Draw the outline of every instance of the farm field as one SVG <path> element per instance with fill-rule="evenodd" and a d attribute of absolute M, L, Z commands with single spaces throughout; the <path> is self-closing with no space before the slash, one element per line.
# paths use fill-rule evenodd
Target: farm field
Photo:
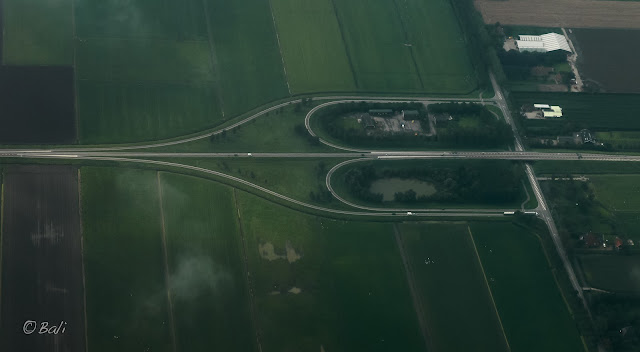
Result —
<path fill-rule="evenodd" d="M 334 11 L 333 0 L 273 0 L 271 3 L 278 32 L 289 83 L 293 94 L 316 92 L 345 91 L 354 91 L 356 87 L 350 63 L 342 37 L 341 30 Z"/>
<path fill-rule="evenodd" d="M 591 286 L 599 289 L 621 293 L 627 293 L 636 294 L 640 293 L 640 261 L 638 255 L 604 255 L 591 254 L 579 256 L 579 260 L 587 283 Z"/>
<path fill-rule="evenodd" d="M 2 221 L 1 266 L 2 293 L 0 305 L 0 351 L 45 351 L 62 350 L 72 352 L 81 352 L 85 350 L 82 255 L 78 195 L 77 168 L 66 166 L 8 166 L 3 169 L 2 202 Z M 26 320 L 49 321 L 51 325 L 59 326 L 62 320 L 68 323 L 63 327 L 68 333 L 58 335 L 24 334 L 23 329 Z M 39 322 L 33 329 L 38 330 L 42 326 Z"/>
<path fill-rule="evenodd" d="M 534 165 L 535 170 L 538 176 L 555 174 L 559 176 L 569 174 L 586 174 L 590 175 L 607 174 L 640 174 L 640 163 L 631 162 L 609 162 L 593 161 L 571 160 L 565 161 L 536 161 Z"/>
<path fill-rule="evenodd" d="M 168 257 L 169 283 L 175 322 L 178 351 L 205 351 L 213 346 L 226 351 L 254 351 L 255 337 L 249 311 L 247 290 L 243 265 L 241 261 L 241 245 L 232 189 L 218 183 L 194 177 L 161 172 L 159 176 Z"/>
<path fill-rule="evenodd" d="M 286 97 L 290 94 L 288 88 L 268 1 L 264 0 L 207 0 L 205 12 L 208 16 L 210 26 L 217 59 L 221 93 L 224 104 L 225 116 L 232 117 L 271 101 Z"/>
<path fill-rule="evenodd" d="M 307 215 L 276 205 L 238 190 L 236 194 L 244 236 L 246 240 L 249 266 L 254 287 L 258 326 L 261 336 L 261 343 L 263 351 L 362 350 L 389 350 L 418 351 L 425 349 L 405 278 L 401 259 L 393 238 L 392 225 L 383 223 L 346 222 Z"/>
<path fill-rule="evenodd" d="M 640 131 L 611 131 L 607 132 L 595 132 L 595 138 L 600 142 L 611 145 L 614 149 L 627 149 L 636 150 L 640 149 Z"/>
<path fill-rule="evenodd" d="M 346 43 L 360 90 L 377 92 L 386 91 L 421 92 L 464 94 L 476 89 L 476 84 L 463 40 L 461 31 L 448 1 L 417 2 L 413 0 L 402 2 L 373 1 L 365 8 L 353 2 L 338 0 L 334 2 L 342 32 Z"/>
<path fill-rule="evenodd" d="M 490 24 L 498 23 L 512 25 L 524 25 L 550 27 L 581 28 L 633 28 L 640 29 L 640 24 L 637 20 L 640 15 L 640 3 L 636 1 L 601 1 L 579 0 L 509 0 L 509 6 L 505 6 L 500 2 L 489 0 L 475 0 L 476 6 L 483 16 L 485 23 Z"/>
<path fill-rule="evenodd" d="M 590 175 L 589 180 L 595 188 L 595 194 L 597 199 L 615 211 L 621 211 L 640 212 L 640 175 Z"/>
<path fill-rule="evenodd" d="M 542 246 L 536 235 L 509 222 L 475 222 L 470 224 L 473 237 L 499 313 L 511 348 L 515 351 L 585 351 L 580 336 L 572 317 L 564 301 L 550 268 Z"/>
<path fill-rule="evenodd" d="M 91 39 L 76 41 L 77 59 L 76 73 L 79 80 L 86 80 L 114 82 L 173 82 L 177 83 L 196 82 L 209 82 L 213 80 L 213 70 L 208 42 L 200 41 L 141 40 L 137 39 Z"/>
<path fill-rule="evenodd" d="M 603 94 L 573 93 L 525 93 L 515 92 L 511 95 L 517 108 L 525 104 L 546 103 L 553 105 L 560 105 L 563 109 L 563 118 L 554 120 L 525 120 L 524 124 L 528 131 L 545 128 L 549 129 L 560 130 L 569 124 L 576 131 L 586 127 L 594 131 L 629 130 L 640 130 L 640 121 L 634 113 L 640 108 L 640 95 L 628 94 Z"/>
<path fill-rule="evenodd" d="M 496 311 L 466 224 L 426 223 L 406 223 L 399 226 L 407 255 L 422 303 L 430 342 L 429 350 L 440 351 L 461 351 L 468 350 L 491 351 L 505 351 L 509 349 Z"/>
<path fill-rule="evenodd" d="M 218 101 L 215 97 L 217 93 L 216 89 L 209 83 L 186 84 L 180 83 L 153 83 L 80 81 L 78 95 L 79 139 L 82 144 L 102 144 L 147 141 L 178 136 L 197 132 L 203 129 L 212 127 L 223 122 Z"/>
<path fill-rule="evenodd" d="M 180 2 L 148 0 L 135 0 L 124 3 L 117 1 L 93 1 L 73 0 L 75 5 L 76 29 L 79 38 L 137 38 L 179 40 L 207 40 L 207 32 L 206 21 L 202 0 L 185 0 Z"/>
<path fill-rule="evenodd" d="M 2 4 L 2 20 L 0 21 L 3 25 L 2 54 L 2 63 L 6 65 L 65 65 L 70 66 L 73 62 L 73 35 L 72 0 L 36 0 L 32 1 L 16 0 L 4 0 Z"/>
<path fill-rule="evenodd" d="M 572 31 L 580 56 L 580 70 L 583 77 L 599 83 L 604 90 L 612 92 L 640 93 L 640 68 L 638 68 L 636 59 L 640 54 L 640 34 L 640 30 L 602 29 L 573 29 Z"/>
<path fill-rule="evenodd" d="M 47 143 L 56 144 L 71 144 L 76 142 L 76 123 L 74 111 L 73 78 L 73 72 L 71 68 L 63 67 L 17 67 L 0 67 L 0 122 L 2 126 L 0 130 L 0 143 L 7 144 L 43 144 Z"/>
<path fill-rule="evenodd" d="M 130 169 L 83 167 L 81 171 L 81 203 L 84 240 L 84 258 L 85 262 L 88 348 L 93 351 L 138 350 L 172 351 L 171 322 L 167 297 L 162 240 L 162 229 L 156 172 Z"/>
<path fill-rule="evenodd" d="M 397 11 L 393 2 L 377 0 L 371 1 L 364 7 L 359 3 L 351 1 L 335 0 L 334 3 L 338 18 L 357 80 L 356 85 L 363 91 L 408 91 L 417 92 L 424 89 L 414 61 L 411 47 L 403 45 L 407 40 Z"/>

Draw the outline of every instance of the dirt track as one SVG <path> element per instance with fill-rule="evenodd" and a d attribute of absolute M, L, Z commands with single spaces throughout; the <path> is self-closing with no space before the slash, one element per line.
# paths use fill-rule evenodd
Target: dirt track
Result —
<path fill-rule="evenodd" d="M 640 29 L 640 2 L 630 1 L 575 0 L 510 0 L 506 1 L 486 0 L 476 0 L 476 6 L 482 14 L 486 23 L 496 23 L 554 27 L 585 28 L 629 28 Z"/>

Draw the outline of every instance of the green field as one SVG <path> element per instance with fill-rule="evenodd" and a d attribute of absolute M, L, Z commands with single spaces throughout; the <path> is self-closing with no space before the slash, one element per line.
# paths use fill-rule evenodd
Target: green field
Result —
<path fill-rule="evenodd" d="M 597 176 L 589 176 L 589 180 L 595 187 L 595 192 L 597 199 L 613 210 L 618 211 L 631 211 L 640 212 L 640 175 L 599 175 Z"/>
<path fill-rule="evenodd" d="M 564 160 L 562 161 L 536 161 L 534 164 L 535 171 L 540 175 L 542 174 L 547 175 L 555 174 L 558 176 L 569 174 L 640 174 L 640 163 L 636 162 L 614 162 L 600 161 Z"/>
<path fill-rule="evenodd" d="M 633 149 L 635 150 L 640 149 L 640 131 L 611 131 L 607 132 L 596 132 L 595 137 L 597 141 L 607 144 L 610 144 L 613 148 L 618 149 Z"/>
<path fill-rule="evenodd" d="M 213 347 L 227 351 L 255 351 L 255 338 L 250 318 L 244 270 L 241 260 L 241 245 L 232 189 L 217 183 L 198 178 L 167 173 L 160 174 L 164 220 L 166 232 L 171 291 L 176 329 L 178 351 L 205 351 Z"/>
<path fill-rule="evenodd" d="M 622 130 L 640 130 L 640 121 L 636 113 L 640 108 L 640 95 L 628 94 L 550 93 L 522 93 L 516 92 L 511 95 L 514 102 L 514 106 L 518 108 L 525 104 L 544 103 L 552 105 L 560 105 L 563 109 L 563 117 L 559 119 L 537 120 L 528 120 L 524 122 L 527 129 L 550 128 L 561 128 L 567 124 L 572 124 L 574 132 L 582 128 L 587 128 L 597 131 Z"/>
<path fill-rule="evenodd" d="M 164 139 L 194 133 L 221 123 L 223 115 L 218 89 L 218 83 L 207 34 L 202 1 L 189 1 L 180 6 L 165 3 L 159 9 L 160 1 L 137 0 L 125 8 L 111 2 L 101 2 L 94 4 L 76 3 L 78 38 L 75 43 L 77 54 L 76 59 L 78 128 L 79 142 L 85 144 L 128 143 Z"/>
<path fill-rule="evenodd" d="M 636 294 L 640 293 L 640 258 L 636 255 L 601 255 L 594 254 L 590 255 L 583 255 L 579 257 L 580 263 L 587 282 L 590 286 L 599 289 L 621 293 L 631 293 Z"/>
<path fill-rule="evenodd" d="M 146 141 L 194 133 L 223 122 L 215 88 L 209 83 L 186 84 L 180 83 L 150 83 L 144 82 L 134 83 L 81 81 L 78 84 L 78 114 L 80 118 L 78 122 L 79 138 L 80 142 L 86 144 L 101 144 Z"/>
<path fill-rule="evenodd" d="M 540 242 L 534 234 L 511 223 L 488 222 L 484 223 L 471 223 L 471 229 L 499 313 L 512 351 L 585 351 L 572 317 L 557 286 Z"/>
<path fill-rule="evenodd" d="M 6 65 L 63 65 L 70 66 L 73 62 L 73 41 L 74 33 L 72 13 L 72 0 L 6 0 L 2 2 L 3 29 L 3 52 L 2 63 Z"/>
<path fill-rule="evenodd" d="M 261 343 L 263 351 L 344 351 L 369 350 L 422 351 L 424 346 L 406 282 L 401 259 L 393 238 L 392 224 L 337 221 L 303 214 L 238 191 L 237 196 L 244 235 L 247 242 L 249 265 L 254 286 L 258 325 L 262 335 Z"/>
<path fill-rule="evenodd" d="M 400 224 L 400 230 L 422 303 L 429 336 L 434 351 L 508 351 L 508 346 L 496 311 L 466 224 L 426 223 Z"/>
<path fill-rule="evenodd" d="M 131 39 L 90 39 L 76 41 L 77 57 L 76 73 L 79 80 L 143 82 L 200 82 L 213 80 L 213 70 L 210 55 L 209 44 L 203 41 L 147 40 Z"/>
<path fill-rule="evenodd" d="M 449 93 L 464 94 L 476 88 L 464 42 L 450 3 L 446 0 L 424 2 L 412 0 L 408 1 L 390 1 L 376 0 L 368 2 L 368 7 L 352 1 L 334 0 L 335 7 L 356 76 L 359 89 L 365 91 L 392 91 Z"/>
<path fill-rule="evenodd" d="M 160 207 L 155 172 L 147 171 L 86 167 L 81 169 L 81 197 L 86 285 L 86 304 L 88 347 L 93 351 L 140 350 L 171 351 L 169 312 L 166 287 L 162 243 L 162 228 L 159 215 Z"/>
<path fill-rule="evenodd" d="M 146 38 L 184 40 L 207 39 L 207 30 L 202 0 L 184 0 L 179 2 L 166 0 L 93 1 L 74 0 L 75 4 L 76 24 L 78 37 L 83 38 Z"/>
<path fill-rule="evenodd" d="M 300 93 L 338 91 L 354 91 L 356 87 L 340 29 L 331 0 L 272 0 L 272 5 L 290 85 L 292 92 L 296 94 Z"/>
<path fill-rule="evenodd" d="M 403 45 L 408 41 L 403 31 L 401 21 L 392 1 L 375 0 L 367 2 L 367 7 L 356 1 L 333 0 L 341 28 L 357 79 L 357 84 L 360 90 L 381 92 L 388 91 L 421 91 L 423 88 L 419 74 L 413 61 L 411 48 Z"/>
<path fill-rule="evenodd" d="M 207 12 L 212 32 L 214 45 L 220 72 L 220 82 L 224 104 L 225 116 L 232 117 L 263 104 L 289 96 L 281 58 L 269 5 L 267 0 L 208 0 Z"/>

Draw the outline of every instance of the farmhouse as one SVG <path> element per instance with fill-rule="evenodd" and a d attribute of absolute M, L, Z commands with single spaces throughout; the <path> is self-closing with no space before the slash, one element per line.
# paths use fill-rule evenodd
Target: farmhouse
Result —
<path fill-rule="evenodd" d="M 564 36 L 556 33 L 549 33 L 541 35 L 520 35 L 518 40 L 515 42 L 520 52 L 550 52 L 558 50 L 562 50 L 570 53 L 572 52 L 566 39 Z"/>

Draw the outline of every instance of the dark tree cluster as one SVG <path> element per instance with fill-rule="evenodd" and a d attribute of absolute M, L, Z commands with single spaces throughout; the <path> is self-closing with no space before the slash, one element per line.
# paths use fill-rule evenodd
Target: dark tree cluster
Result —
<path fill-rule="evenodd" d="M 503 49 L 498 50 L 498 56 L 502 65 L 507 78 L 511 80 L 525 80 L 530 78 L 532 74 L 531 72 L 532 68 L 539 66 L 551 67 L 556 64 L 566 62 L 567 60 L 567 53 L 560 51 L 556 51 L 547 53 L 529 52 L 521 52 L 514 50 L 506 51 Z M 568 78 L 574 78 L 573 74 L 569 74 Z"/>
<path fill-rule="evenodd" d="M 382 194 L 372 194 L 369 190 L 372 182 L 378 179 L 391 178 L 414 179 L 432 183 L 436 189 L 436 194 L 419 196 L 412 190 L 395 194 L 395 201 L 408 203 L 415 202 L 428 202 L 432 201 L 446 203 L 479 202 L 493 204 L 503 204 L 513 202 L 521 196 L 521 170 L 516 163 L 493 161 L 488 161 L 480 165 L 474 166 L 465 165 L 455 168 L 437 168 L 425 167 L 403 168 L 385 168 L 378 170 L 372 166 L 363 166 L 350 169 L 345 175 L 345 182 L 350 192 L 355 196 L 367 201 L 382 202 Z"/>

